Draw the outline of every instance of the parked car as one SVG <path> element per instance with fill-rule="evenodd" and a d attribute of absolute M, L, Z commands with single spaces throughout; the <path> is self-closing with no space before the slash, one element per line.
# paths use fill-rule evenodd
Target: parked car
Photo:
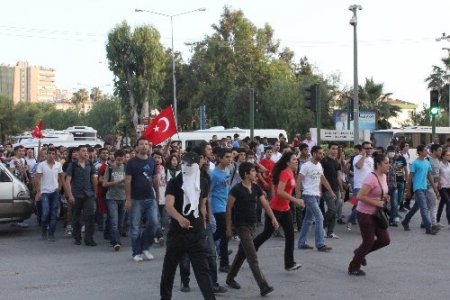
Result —
<path fill-rule="evenodd" d="M 29 190 L 25 184 L 12 174 L 4 164 L 0 162 L 0 223 L 5 223 L 20 222 L 29 218 L 33 211 L 33 202 L 30 196 Z"/>

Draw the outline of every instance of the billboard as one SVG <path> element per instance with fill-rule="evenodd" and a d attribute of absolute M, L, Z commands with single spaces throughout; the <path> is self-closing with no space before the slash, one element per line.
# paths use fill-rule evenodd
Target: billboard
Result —
<path fill-rule="evenodd" d="M 349 115 L 348 110 L 334 110 L 333 114 L 334 126 L 335 130 L 353 130 L 353 120 L 349 121 Z M 376 111 L 372 110 L 361 110 L 359 114 L 359 130 L 376 130 Z"/>

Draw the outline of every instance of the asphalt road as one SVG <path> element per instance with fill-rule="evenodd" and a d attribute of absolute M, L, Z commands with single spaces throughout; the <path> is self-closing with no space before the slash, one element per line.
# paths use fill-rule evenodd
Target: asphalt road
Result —
<path fill-rule="evenodd" d="M 269 282 L 276 290 L 266 298 L 274 299 L 449 299 L 450 287 L 450 229 L 444 228 L 435 236 L 425 235 L 424 231 L 419 228 L 420 216 L 416 215 L 413 220 L 410 232 L 404 232 L 402 228 L 390 228 L 391 245 L 368 256 L 368 266 L 363 269 L 368 273 L 365 277 L 350 277 L 347 273 L 347 267 L 355 247 L 359 245 L 361 240 L 358 228 L 354 226 L 352 231 L 347 231 L 345 225 L 337 225 L 336 232 L 341 239 L 327 240 L 328 245 L 334 247 L 330 253 L 321 253 L 316 250 L 295 250 L 295 260 L 303 265 L 300 270 L 293 272 L 284 271 L 283 262 L 284 240 L 280 238 L 272 238 L 262 246 L 258 254 L 261 267 Z M 61 226 L 58 229 L 55 243 L 40 240 L 40 230 L 35 224 L 34 219 L 29 219 L 29 229 L 14 228 L 7 225 L 0 225 L 0 299 L 135 299 L 159 299 L 159 285 L 165 249 L 158 246 L 153 247 L 151 251 L 155 257 L 154 261 L 136 263 L 131 260 L 131 251 L 128 238 L 124 240 L 124 245 L 119 252 L 113 252 L 107 241 L 103 241 L 101 232 L 96 233 L 97 247 L 75 246 L 72 239 L 64 237 Z M 246 262 L 236 279 L 242 286 L 241 290 L 229 290 L 227 294 L 218 295 L 216 299 L 260 299 L 259 290 Z M 194 300 L 202 298 L 192 273 L 190 293 L 179 293 L 179 279 L 178 274 L 175 282 L 173 299 Z M 225 285 L 225 274 L 219 272 L 219 282 Z M 231 240 L 230 248 L 234 250 L 233 259 L 238 243 Z M 314 245 L 313 235 L 307 242 Z"/>

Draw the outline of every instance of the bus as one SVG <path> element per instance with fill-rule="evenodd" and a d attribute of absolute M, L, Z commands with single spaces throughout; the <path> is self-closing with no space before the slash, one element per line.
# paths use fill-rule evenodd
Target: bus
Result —
<path fill-rule="evenodd" d="M 191 148 L 198 145 L 204 141 L 209 142 L 212 138 L 215 134 L 219 140 L 228 136 L 233 137 L 235 133 L 239 134 L 240 140 L 250 136 L 250 129 L 243 129 L 236 127 L 226 129 L 222 126 L 216 126 L 208 129 L 192 131 L 193 132 L 180 132 L 173 135 L 171 139 L 172 142 L 180 142 L 183 149 Z M 267 138 L 269 144 L 273 144 L 278 140 L 280 133 L 285 137 L 287 142 L 287 134 L 285 130 L 281 129 L 254 129 L 254 136 L 258 136 L 262 138 Z"/>
<path fill-rule="evenodd" d="M 415 159 L 417 155 L 416 150 L 417 146 L 421 144 L 427 145 L 432 142 L 432 126 L 411 126 L 400 129 L 389 129 L 372 131 L 371 136 L 371 140 L 375 148 L 376 147 L 383 147 L 385 148 L 390 145 L 399 146 L 403 142 L 409 143 L 410 148 L 410 155 L 411 159 Z M 442 145 L 446 143 L 447 138 L 450 138 L 450 127 L 436 127 L 436 135 L 439 139 L 439 143 Z"/>

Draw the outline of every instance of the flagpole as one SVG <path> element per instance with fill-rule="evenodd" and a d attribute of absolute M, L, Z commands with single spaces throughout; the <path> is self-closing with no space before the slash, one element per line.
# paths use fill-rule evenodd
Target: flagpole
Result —
<path fill-rule="evenodd" d="M 179 131 L 178 133 L 178 128 L 177 119 L 175 117 L 173 107 L 171 104 L 172 112 L 172 113 L 174 117 L 175 122 L 176 130 L 177 133 L 176 133 L 179 140 L 180 140 Z"/>

